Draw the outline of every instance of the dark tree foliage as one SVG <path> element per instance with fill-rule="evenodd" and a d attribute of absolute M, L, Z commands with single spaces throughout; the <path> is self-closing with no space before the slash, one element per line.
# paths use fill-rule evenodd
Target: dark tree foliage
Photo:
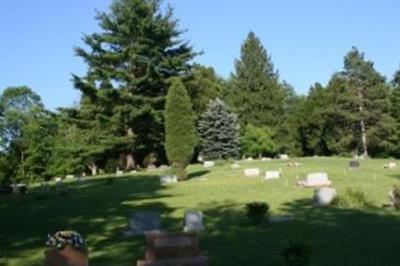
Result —
<path fill-rule="evenodd" d="M 119 153 L 118 157 L 124 158 L 124 165 L 126 169 L 134 168 L 145 156 L 151 152 L 163 153 L 163 109 L 168 86 L 167 82 L 169 78 L 187 74 L 190 69 L 189 61 L 195 56 L 189 44 L 180 39 L 182 31 L 178 29 L 178 23 L 173 17 L 172 10 L 168 7 L 165 12 L 161 12 L 161 0 L 118 0 L 113 2 L 108 13 L 99 13 L 96 18 L 99 22 L 101 32 L 85 35 L 83 39 L 89 49 L 76 48 L 76 54 L 88 64 L 88 71 L 84 77 L 73 76 L 75 85 L 82 93 L 77 125 L 86 135 L 87 144 L 84 152 L 87 157 L 91 155 L 93 167 L 98 165 L 110 151 Z M 108 136 L 116 137 L 115 141 L 107 141 Z"/>
<path fill-rule="evenodd" d="M 193 109 L 196 114 L 202 114 L 206 109 L 209 101 L 221 96 L 224 89 L 224 85 L 222 79 L 218 77 L 212 67 L 206 67 L 196 64 L 192 68 L 192 75 L 189 81 L 185 85 L 193 104 Z"/>
<path fill-rule="evenodd" d="M 171 85 L 166 99 L 165 114 L 165 146 L 168 159 L 172 166 L 176 171 L 178 179 L 183 180 L 187 178 L 187 175 L 185 169 L 192 159 L 197 140 L 196 130 L 194 116 L 191 103 L 190 98 L 182 82 L 178 77 L 171 80 Z"/>
<path fill-rule="evenodd" d="M 241 47 L 240 58 L 235 61 L 235 71 L 232 76 L 232 86 L 230 96 L 230 101 L 234 110 L 239 116 L 241 125 L 251 124 L 255 126 L 267 126 L 273 128 L 279 123 L 280 117 L 283 113 L 284 92 L 279 82 L 278 74 L 275 70 L 270 58 L 261 43 L 258 37 L 252 32 L 250 32 Z"/>
<path fill-rule="evenodd" d="M 235 158 L 240 155 L 239 124 L 238 123 L 237 116 L 230 111 L 223 101 L 218 98 L 216 100 L 210 101 L 205 112 L 200 117 L 197 127 L 200 139 L 200 153 L 207 159 L 222 159 Z"/>

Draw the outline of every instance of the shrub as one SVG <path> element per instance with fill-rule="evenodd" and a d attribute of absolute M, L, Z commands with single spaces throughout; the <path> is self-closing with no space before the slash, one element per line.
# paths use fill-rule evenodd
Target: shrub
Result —
<path fill-rule="evenodd" d="M 309 265 L 310 262 L 312 249 L 309 245 L 303 242 L 297 241 L 299 242 L 291 241 L 290 241 L 288 245 L 281 253 L 282 257 L 283 255 L 284 261 L 286 266 L 305 266 Z"/>
<path fill-rule="evenodd" d="M 254 157 L 260 157 L 264 155 L 272 156 L 276 154 L 276 145 L 272 139 L 272 135 L 269 129 L 265 127 L 263 128 L 256 127 L 249 124 L 245 128 L 244 134 L 241 139 L 242 150 L 244 155 Z"/>
<path fill-rule="evenodd" d="M 192 159 L 195 147 L 197 143 L 197 138 L 194 117 L 190 98 L 180 78 L 173 78 L 166 98 L 165 113 L 164 111 L 165 119 L 165 146 L 168 159 L 174 169 L 176 170 L 177 176 L 180 180 L 186 179 L 187 175 L 185 169 Z"/>
<path fill-rule="evenodd" d="M 263 202 L 254 202 L 246 204 L 246 214 L 249 219 L 255 224 L 260 224 L 263 219 L 267 216 L 269 209 L 270 208 L 268 204 Z"/>
<path fill-rule="evenodd" d="M 364 192 L 355 189 L 347 188 L 344 193 L 335 198 L 333 205 L 335 205 L 339 207 L 352 208 L 360 208 L 367 207 L 371 205 L 368 201 L 366 196 Z"/>

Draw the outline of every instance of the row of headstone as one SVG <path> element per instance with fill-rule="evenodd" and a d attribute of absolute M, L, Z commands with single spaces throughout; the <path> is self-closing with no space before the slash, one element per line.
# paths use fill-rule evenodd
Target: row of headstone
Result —
<path fill-rule="evenodd" d="M 161 214 L 157 212 L 149 211 L 142 211 L 133 213 L 128 216 L 128 230 L 124 232 L 125 237 L 140 235 L 145 235 L 151 233 L 158 233 L 162 232 L 162 225 Z M 198 211 L 187 211 L 184 216 L 183 223 L 183 232 L 201 232 L 204 228 L 204 224 L 203 213 Z"/>
<path fill-rule="evenodd" d="M 279 179 L 281 176 L 281 170 L 278 171 L 267 171 L 266 170 L 264 179 L 266 180 Z M 261 173 L 259 168 L 248 168 L 244 170 L 244 175 L 247 177 L 256 177 L 260 175 Z"/>

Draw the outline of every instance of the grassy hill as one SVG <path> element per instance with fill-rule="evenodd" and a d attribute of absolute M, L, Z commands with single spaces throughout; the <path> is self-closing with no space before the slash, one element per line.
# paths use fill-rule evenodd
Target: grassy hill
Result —
<path fill-rule="evenodd" d="M 283 265 L 279 254 L 289 240 L 303 240 L 313 247 L 312 265 L 337 266 L 374 265 L 397 266 L 400 262 L 400 212 L 382 208 L 382 204 L 387 202 L 387 195 L 393 184 L 400 183 L 399 170 L 387 170 L 382 166 L 390 160 L 361 160 L 361 169 L 348 171 L 348 159 L 338 158 L 302 158 L 294 160 L 301 163 L 297 168 L 289 168 L 284 161 L 263 162 L 259 161 L 241 162 L 241 169 L 231 170 L 228 162 L 206 170 L 200 165 L 189 166 L 190 180 L 166 187 L 159 186 L 159 177 L 163 172 L 156 171 L 115 177 L 111 184 L 108 177 L 89 178 L 86 182 L 67 181 L 70 195 L 42 200 L 36 199 L 31 195 L 0 195 L 0 265 L 42 265 L 45 238 L 47 234 L 59 230 L 69 229 L 79 231 L 85 238 L 90 250 L 91 265 L 135 265 L 135 261 L 144 255 L 145 243 L 143 237 L 125 238 L 121 235 L 127 226 L 127 213 L 139 210 L 158 210 L 162 213 L 165 230 L 182 231 L 183 215 L 188 208 L 204 211 L 206 229 L 201 235 L 201 249 L 211 257 L 211 265 Z M 302 179 L 308 172 L 326 171 L 339 194 L 343 196 L 348 188 L 364 193 L 368 206 L 316 208 L 312 207 L 313 189 L 298 188 L 294 184 L 297 178 Z M 267 201 L 271 207 L 272 215 L 291 215 L 295 217 L 295 221 L 257 226 L 250 226 L 244 213 L 244 204 L 254 201 Z M 258 167 L 263 170 L 282 170 L 283 177 L 279 180 L 265 181 L 260 178 L 245 178 L 242 170 L 247 167 Z"/>

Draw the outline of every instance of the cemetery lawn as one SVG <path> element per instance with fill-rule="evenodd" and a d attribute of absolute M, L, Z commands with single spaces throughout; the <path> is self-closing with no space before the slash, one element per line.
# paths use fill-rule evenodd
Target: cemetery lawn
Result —
<path fill-rule="evenodd" d="M 368 266 L 398 266 L 400 262 L 400 212 L 381 207 L 388 202 L 388 192 L 394 184 L 400 183 L 400 168 L 393 170 L 384 169 L 383 165 L 391 160 L 378 159 L 361 161 L 361 169 L 348 171 L 348 158 L 314 158 L 302 158 L 293 160 L 302 164 L 296 168 L 288 168 L 283 161 L 262 162 L 258 161 L 240 162 L 241 169 L 231 170 L 230 163 L 222 163 L 206 170 L 200 165 L 189 166 L 190 177 L 187 181 L 165 187 L 160 186 L 158 177 L 164 173 L 158 170 L 113 178 L 113 183 L 107 176 L 88 178 L 86 182 L 66 181 L 71 193 L 66 196 L 47 199 L 35 199 L 33 195 L 0 195 L 0 265 L 43 265 L 44 244 L 48 233 L 67 229 L 79 231 L 86 239 L 90 252 L 90 265 L 135 265 L 136 260 L 143 257 L 145 248 L 144 237 L 124 238 L 121 233 L 127 228 L 127 214 L 134 211 L 149 210 L 162 212 L 164 230 L 181 231 L 184 212 L 191 209 L 204 211 L 206 229 L 200 237 L 201 250 L 211 258 L 211 265 L 283 265 L 280 253 L 290 239 L 308 242 L 313 248 L 311 265 L 338 266 Z M 313 189 L 295 187 L 296 176 L 302 180 L 308 172 L 325 171 L 340 195 L 350 188 L 364 192 L 367 201 L 365 206 L 312 208 Z M 294 221 L 253 226 L 248 223 L 243 206 L 251 201 L 266 201 L 271 207 L 272 216 L 289 215 L 295 217 Z M 258 167 L 262 170 L 277 170 L 281 167 L 283 176 L 280 180 L 264 181 L 260 178 L 244 178 L 243 168 Z"/>

